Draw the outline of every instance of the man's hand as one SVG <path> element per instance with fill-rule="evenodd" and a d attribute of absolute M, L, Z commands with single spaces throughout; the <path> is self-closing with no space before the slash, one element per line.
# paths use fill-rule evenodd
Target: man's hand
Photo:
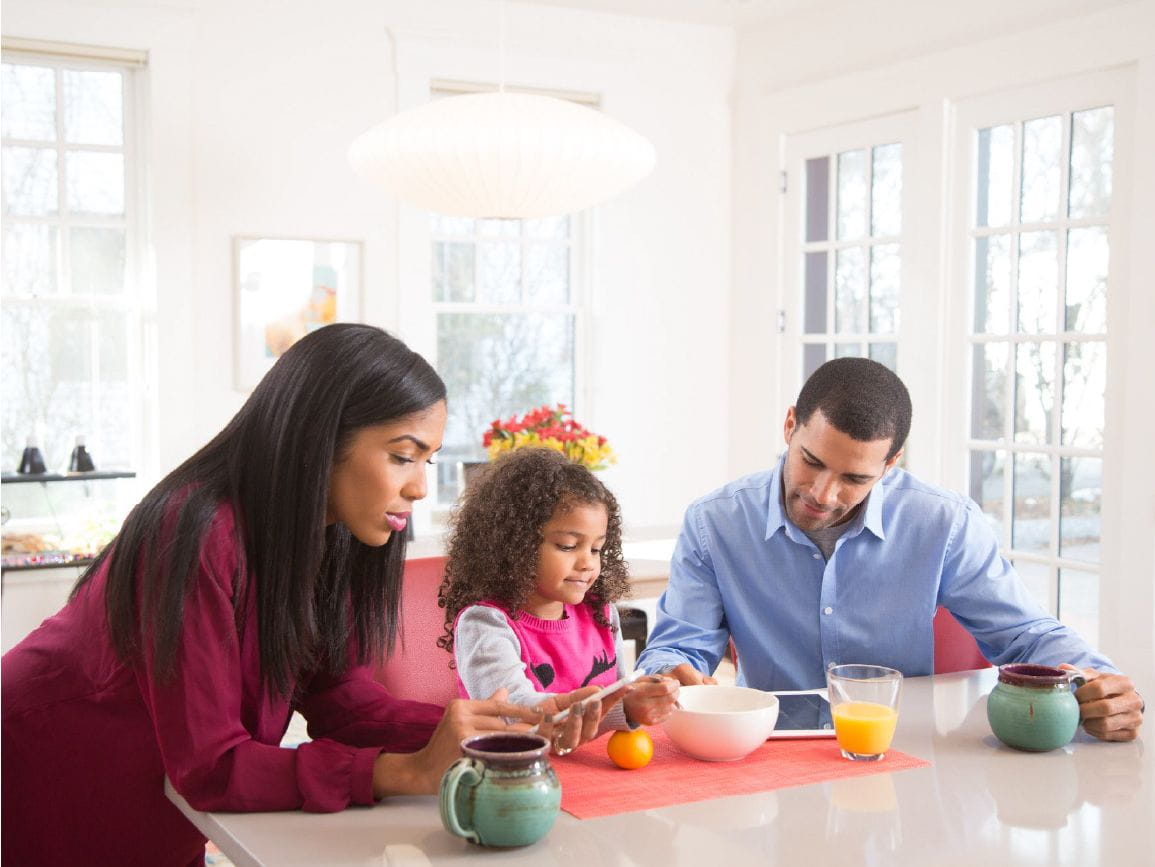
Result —
<path fill-rule="evenodd" d="M 1080 715 L 1084 729 L 1096 738 L 1108 741 L 1130 741 L 1136 738 L 1143 719 L 1142 711 L 1143 703 L 1131 680 L 1124 675 L 1101 672 L 1090 668 L 1080 670 L 1070 664 L 1062 664 L 1061 668 L 1080 672 L 1086 679 L 1085 685 L 1076 690 L 1074 694 L 1079 703 Z"/>
<path fill-rule="evenodd" d="M 717 684 L 716 679 L 708 675 L 704 675 L 688 663 L 684 663 L 677 666 L 668 672 L 666 672 L 667 676 L 676 678 L 681 685 L 688 686 L 706 684 Z"/>

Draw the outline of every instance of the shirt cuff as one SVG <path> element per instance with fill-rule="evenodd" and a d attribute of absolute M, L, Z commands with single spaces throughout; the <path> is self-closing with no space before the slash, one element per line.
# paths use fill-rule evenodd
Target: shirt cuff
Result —
<path fill-rule="evenodd" d="M 357 750 L 354 757 L 351 773 L 351 802 L 360 805 L 371 805 L 375 803 L 373 791 L 373 772 L 376 760 L 385 750 L 377 748 L 363 748 Z"/>

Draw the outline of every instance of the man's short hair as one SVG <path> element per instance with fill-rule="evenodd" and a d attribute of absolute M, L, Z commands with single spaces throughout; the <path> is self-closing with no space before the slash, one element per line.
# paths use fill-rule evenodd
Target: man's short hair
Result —
<path fill-rule="evenodd" d="M 799 424 L 805 424 L 818 409 L 836 429 L 859 441 L 871 441 L 890 438 L 891 445 L 886 457 L 890 459 L 902 448 L 909 432 L 912 415 L 912 407 L 908 391 L 899 377 L 882 364 L 864 357 L 845 357 L 827 361 L 808 378 L 801 390 L 795 405 L 795 414 Z"/>

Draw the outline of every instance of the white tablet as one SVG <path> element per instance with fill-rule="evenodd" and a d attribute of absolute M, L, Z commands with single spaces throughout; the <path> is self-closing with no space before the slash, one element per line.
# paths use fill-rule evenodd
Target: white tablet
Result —
<path fill-rule="evenodd" d="M 769 738 L 802 738 L 831 737 L 835 735 L 826 688 L 809 690 L 773 691 L 779 700 L 779 713 L 775 728 L 770 734 Z"/>

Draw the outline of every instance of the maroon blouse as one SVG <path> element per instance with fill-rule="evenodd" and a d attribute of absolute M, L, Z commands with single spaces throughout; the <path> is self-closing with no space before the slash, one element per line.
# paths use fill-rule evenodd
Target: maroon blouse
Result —
<path fill-rule="evenodd" d="M 203 837 L 162 793 L 165 775 L 194 808 L 207 811 L 340 810 L 351 804 L 372 804 L 372 765 L 380 751 L 411 752 L 424 747 L 443 712 L 438 706 L 392 698 L 364 666 L 352 668 L 339 677 L 302 677 L 295 706 L 261 690 L 255 595 L 250 592 L 240 631 L 232 602 L 239 549 L 231 507 L 223 506 L 215 517 L 202 549 L 199 580 L 186 599 L 175 677 L 159 681 L 150 660 L 136 667 L 120 662 L 111 646 L 104 609 L 105 569 L 97 573 L 80 594 L 2 658 L 2 859 L 8 864 L 203 864 Z M 308 720 L 312 741 L 294 749 L 278 746 L 295 708 Z"/>

